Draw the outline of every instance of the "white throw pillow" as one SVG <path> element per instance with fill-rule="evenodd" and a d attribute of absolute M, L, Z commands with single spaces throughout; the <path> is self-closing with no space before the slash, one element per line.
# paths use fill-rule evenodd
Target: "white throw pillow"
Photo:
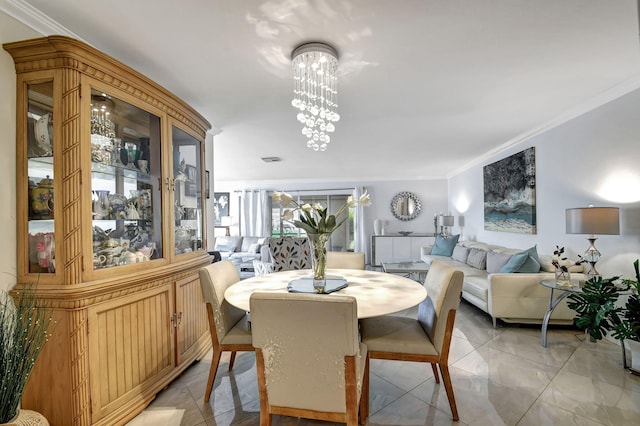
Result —
<path fill-rule="evenodd" d="M 494 251 L 488 251 L 486 258 L 486 269 L 488 273 L 497 273 L 508 263 L 512 256 L 513 255 L 503 253 L 499 253 Z"/>
<path fill-rule="evenodd" d="M 487 252 L 483 250 L 472 248 L 469 253 L 466 263 L 471 266 L 477 269 L 484 270 L 486 267 L 486 258 Z"/>
<path fill-rule="evenodd" d="M 466 263 L 469 252 L 469 248 L 458 245 L 457 244 L 453 251 L 452 255 L 452 259 L 459 261 L 463 263 Z"/>

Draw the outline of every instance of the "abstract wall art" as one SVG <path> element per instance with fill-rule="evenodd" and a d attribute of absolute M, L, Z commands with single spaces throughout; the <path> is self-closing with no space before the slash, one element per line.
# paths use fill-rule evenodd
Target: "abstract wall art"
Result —
<path fill-rule="evenodd" d="M 484 186 L 484 226 L 485 230 L 527 234 L 536 234 L 535 171 L 535 148 L 532 147 L 486 166 L 483 170 Z"/>

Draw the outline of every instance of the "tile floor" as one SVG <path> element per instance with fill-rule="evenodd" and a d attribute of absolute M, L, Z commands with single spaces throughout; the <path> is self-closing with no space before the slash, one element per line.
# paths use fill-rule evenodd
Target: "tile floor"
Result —
<path fill-rule="evenodd" d="M 540 346 L 540 331 L 538 327 L 501 324 L 495 330 L 488 315 L 463 301 L 457 317 L 450 361 L 452 378 L 461 425 L 640 425 L 640 377 L 632 375 L 623 369 L 620 346 L 607 341 L 589 343 L 580 331 L 566 328 L 550 328 L 548 336 L 548 348 Z M 198 426 L 259 425 L 259 404 L 254 354 L 239 353 L 232 373 L 227 371 L 228 356 L 224 356 L 217 375 L 210 403 L 204 403 L 203 398 L 210 362 L 210 354 L 201 361 L 193 365 L 154 400 L 144 412 L 130 422 L 128 426 Z M 421 363 L 371 360 L 370 414 L 367 425 L 454 425 L 443 385 L 435 384 L 430 365 Z M 274 416 L 273 425 L 333 425 L 329 423 Z M 414 309 L 401 315 L 416 315 Z"/>

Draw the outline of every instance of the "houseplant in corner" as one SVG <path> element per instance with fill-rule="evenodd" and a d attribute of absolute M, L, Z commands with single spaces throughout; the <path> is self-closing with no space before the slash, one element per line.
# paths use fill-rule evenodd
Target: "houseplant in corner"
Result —
<path fill-rule="evenodd" d="M 576 326 L 587 331 L 590 337 L 591 341 L 601 340 L 605 335 L 617 325 L 621 323 L 621 319 L 622 307 L 616 306 L 617 301 L 621 290 L 616 284 L 619 276 L 603 279 L 600 275 L 590 279 L 583 285 L 581 293 L 573 293 L 568 296 L 569 302 L 568 307 L 577 313 L 574 322 Z"/>
<path fill-rule="evenodd" d="M 370 195 L 365 191 L 356 201 L 350 195 L 345 203 L 340 207 L 335 214 L 329 214 L 328 209 L 317 203 L 313 206 L 306 204 L 301 205 L 294 201 L 292 196 L 286 193 L 282 193 L 275 191 L 272 197 L 273 203 L 278 203 L 285 207 L 290 207 L 283 212 L 283 219 L 291 222 L 306 233 L 311 245 L 313 265 L 313 288 L 318 293 L 323 293 L 325 288 L 326 254 L 326 245 L 332 233 L 343 224 L 348 217 L 349 209 L 358 205 L 367 206 L 371 205 Z M 294 217 L 294 212 L 298 212 L 298 218 Z M 345 217 L 341 218 L 344 213 Z"/>
<path fill-rule="evenodd" d="M 621 322 L 617 324 L 613 332 L 613 337 L 624 341 L 631 352 L 631 365 L 630 369 L 637 373 L 640 373 L 640 281 L 639 260 L 635 260 L 634 265 L 636 280 L 623 280 L 631 291 L 631 293 L 621 312 Z"/>
<path fill-rule="evenodd" d="M 36 359 L 50 334 L 48 330 L 51 320 L 51 312 L 49 308 L 38 305 L 34 287 L 28 286 L 18 286 L 13 298 L 5 290 L 0 290 L 0 424 L 9 423 L 19 415 L 22 394 Z"/>

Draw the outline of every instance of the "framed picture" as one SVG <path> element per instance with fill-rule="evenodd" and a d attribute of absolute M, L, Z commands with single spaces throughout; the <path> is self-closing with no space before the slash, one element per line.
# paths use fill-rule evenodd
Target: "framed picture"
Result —
<path fill-rule="evenodd" d="M 209 171 L 205 171 L 205 194 L 207 199 L 211 198 L 210 197 L 210 173 Z"/>
<path fill-rule="evenodd" d="M 197 170 L 195 166 L 190 165 L 186 165 L 185 173 L 187 177 L 188 180 L 195 182 L 197 179 Z"/>
<path fill-rule="evenodd" d="M 536 181 L 535 158 L 535 148 L 532 147 L 484 167 L 483 171 L 484 185 L 484 226 L 485 230 L 528 234 L 536 234 L 536 196 L 535 185 Z"/>
<path fill-rule="evenodd" d="M 214 192 L 214 225 L 219 227 L 222 223 L 222 217 L 229 216 L 229 207 L 230 193 L 226 192 L 222 193 Z"/>

